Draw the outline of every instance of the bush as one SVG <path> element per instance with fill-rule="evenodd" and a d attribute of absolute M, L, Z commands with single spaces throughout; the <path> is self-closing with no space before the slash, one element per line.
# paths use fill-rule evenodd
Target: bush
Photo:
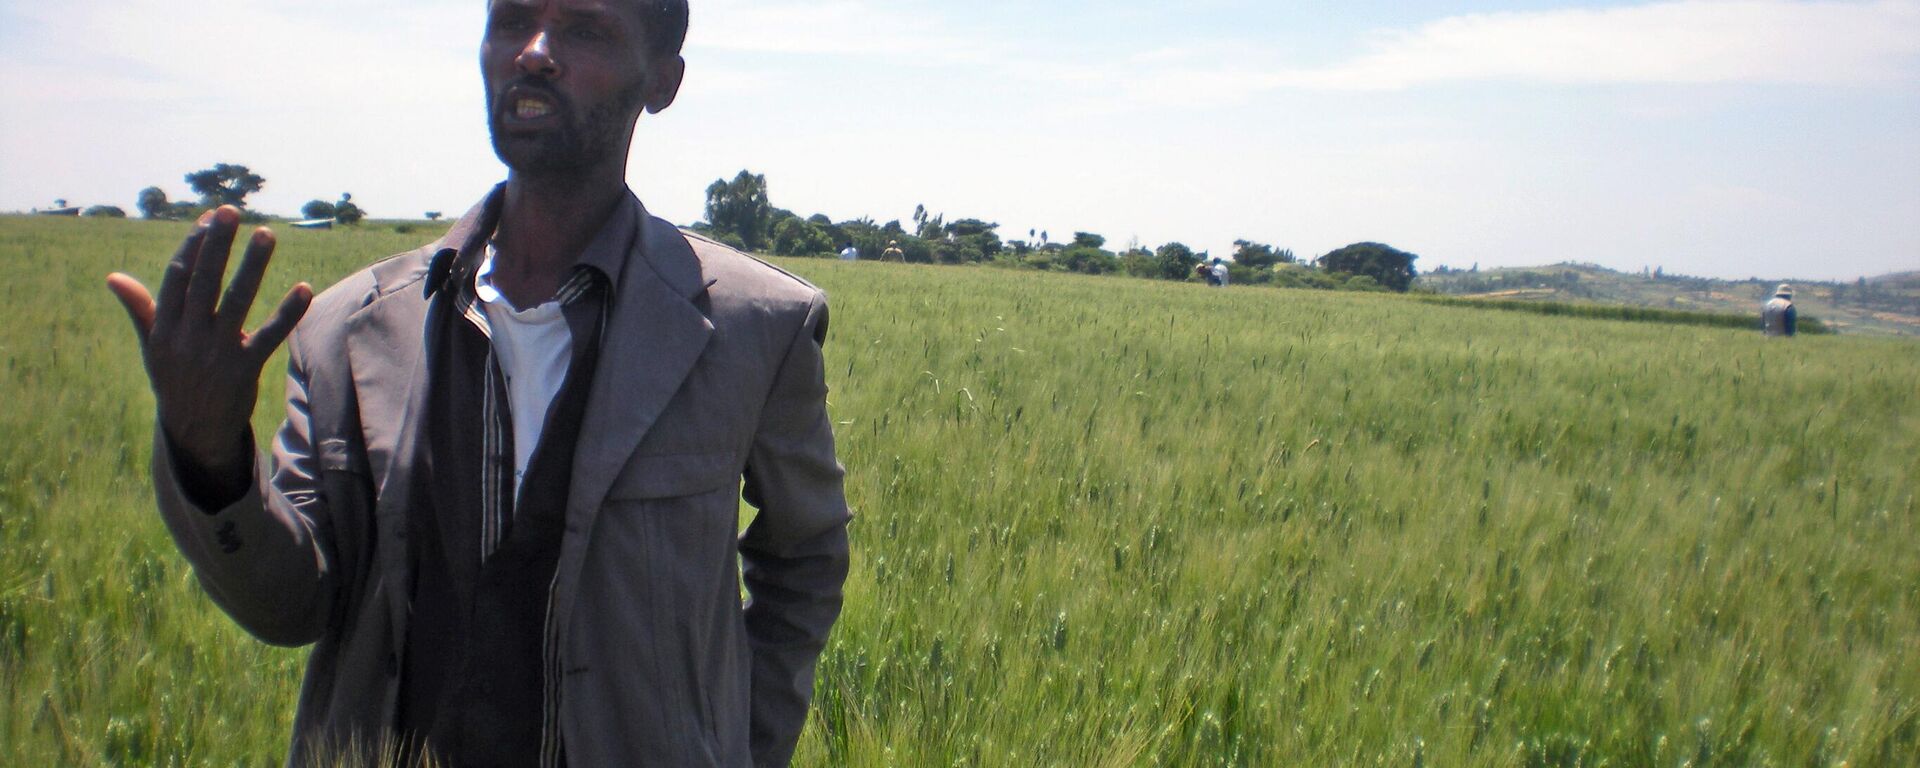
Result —
<path fill-rule="evenodd" d="M 1268 283 L 1273 280 L 1273 270 L 1235 261 L 1228 263 L 1229 279 L 1230 285 L 1255 285 Z"/>
<path fill-rule="evenodd" d="M 829 234 L 816 224 L 796 217 L 782 218 L 774 227 L 773 250 L 777 255 L 814 257 L 834 253 L 835 245 Z"/>
<path fill-rule="evenodd" d="M 1274 266 L 1271 271 L 1270 284 L 1276 287 L 1321 290 L 1340 290 L 1347 287 L 1346 282 L 1337 276 L 1296 264 L 1281 263 Z"/>
<path fill-rule="evenodd" d="M 322 200 L 316 199 L 308 202 L 301 209 L 302 215 L 308 220 L 331 219 L 335 217 L 337 210 L 335 204 Z"/>
<path fill-rule="evenodd" d="M 116 206 L 104 205 L 95 205 L 85 210 L 84 215 L 88 217 L 117 218 L 126 218 L 127 214 L 124 210 Z"/>

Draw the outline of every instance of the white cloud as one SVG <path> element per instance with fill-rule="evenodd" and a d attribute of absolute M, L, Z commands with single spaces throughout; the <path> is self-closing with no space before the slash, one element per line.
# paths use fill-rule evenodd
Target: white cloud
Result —
<path fill-rule="evenodd" d="M 1193 106 L 1231 104 L 1274 90 L 1391 91 L 1449 82 L 1497 82 L 1560 85 L 1629 84 L 1777 84 L 1844 86 L 1906 83 L 1920 80 L 1920 0 L 1857 2 L 1773 0 L 1677 0 L 1625 7 L 1475 14 L 1444 18 L 1413 29 L 1379 31 L 1363 43 L 1364 53 L 1328 66 L 1300 67 L 1222 55 L 1209 64 L 1185 55 L 1134 56 L 1132 72 L 1114 72 L 1109 80 L 1131 105 L 1178 103 Z"/>
<path fill-rule="evenodd" d="M 1683 0 L 1630 7 L 1468 15 L 1443 19 L 1415 30 L 1380 33 L 1367 54 L 1331 68 L 1272 71 L 1261 79 L 1264 86 L 1369 90 L 1405 88 L 1426 83 L 1466 80 L 1498 80 L 1572 84 L 1613 83 L 1715 84 L 1720 83 L 1855 85 L 1912 79 L 1920 47 L 1920 1 L 1882 0 L 1875 2 L 1791 2 L 1787 0 Z"/>

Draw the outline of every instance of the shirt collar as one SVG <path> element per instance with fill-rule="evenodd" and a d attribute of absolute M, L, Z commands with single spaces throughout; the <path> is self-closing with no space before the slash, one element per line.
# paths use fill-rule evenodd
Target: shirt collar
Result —
<path fill-rule="evenodd" d="M 439 290 L 451 287 L 459 294 L 472 291 L 474 274 L 486 256 L 492 234 L 496 229 L 504 196 L 504 183 L 496 186 L 486 199 L 451 229 L 430 264 L 425 292 L 429 297 Z M 618 287 L 629 256 L 634 249 L 645 208 L 629 188 L 576 262 L 575 270 L 591 270 L 611 288 Z"/>

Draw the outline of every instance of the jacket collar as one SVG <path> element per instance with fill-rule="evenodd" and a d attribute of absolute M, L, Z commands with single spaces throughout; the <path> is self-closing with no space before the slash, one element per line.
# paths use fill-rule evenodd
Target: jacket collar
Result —
<path fill-rule="evenodd" d="M 465 279 L 481 260 L 482 251 L 497 227 L 503 203 L 505 183 L 498 185 L 455 224 L 441 239 L 431 246 L 432 256 L 426 271 L 424 294 L 430 298 L 439 291 L 450 287 L 450 281 L 456 278 Z M 627 265 L 631 262 L 637 235 L 649 215 L 637 197 L 629 189 L 576 261 L 577 265 L 598 271 L 610 285 L 619 285 Z M 693 265 L 697 276 L 698 263 Z"/>

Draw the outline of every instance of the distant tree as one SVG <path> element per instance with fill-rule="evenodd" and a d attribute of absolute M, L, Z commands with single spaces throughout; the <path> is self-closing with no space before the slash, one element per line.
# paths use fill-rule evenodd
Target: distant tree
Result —
<path fill-rule="evenodd" d="M 774 227 L 772 246 L 776 254 L 788 256 L 820 256 L 833 252 L 835 244 L 832 238 L 818 225 L 806 220 L 790 216 L 782 218 Z"/>
<path fill-rule="evenodd" d="M 836 241 L 837 247 L 850 243 L 859 251 L 862 259 L 877 260 L 885 251 L 889 240 L 897 239 L 899 232 L 889 232 L 885 227 L 877 225 L 869 218 L 861 218 L 839 222 L 833 226 L 842 234 Z"/>
<path fill-rule="evenodd" d="M 915 225 L 914 233 L 917 237 L 926 238 L 933 236 L 937 237 L 943 228 L 942 217 L 936 219 L 923 204 L 917 204 L 911 217 Z"/>
<path fill-rule="evenodd" d="M 833 250 L 836 254 L 840 248 L 851 241 L 845 228 L 833 222 L 829 216 L 817 213 L 808 217 L 806 221 L 816 227 L 828 237 L 835 245 Z"/>
<path fill-rule="evenodd" d="M 743 169 L 732 181 L 716 180 L 707 188 L 706 217 L 715 232 L 734 235 L 746 250 L 758 250 L 764 246 L 770 236 L 774 220 L 765 177 Z"/>
<path fill-rule="evenodd" d="M 922 205 L 917 205 L 913 216 L 916 226 L 913 234 L 923 240 L 936 241 L 944 239 L 947 235 L 944 214 L 934 215 Z"/>
<path fill-rule="evenodd" d="M 1365 275 L 1370 277 L 1379 285 L 1398 292 L 1407 292 L 1416 273 L 1413 263 L 1418 256 L 1379 243 L 1363 242 L 1340 248 L 1321 257 L 1320 264 L 1326 272 L 1349 276 Z"/>
<path fill-rule="evenodd" d="M 1097 234 L 1085 232 L 1075 232 L 1070 247 L 1084 247 L 1096 249 L 1100 249 L 1104 247 L 1106 240 L 1103 236 Z"/>
<path fill-rule="evenodd" d="M 1185 245 L 1177 242 L 1171 242 L 1160 247 L 1155 254 L 1159 269 L 1156 276 L 1167 280 L 1185 280 L 1192 274 L 1194 266 L 1200 262 L 1200 258 Z"/>
<path fill-rule="evenodd" d="M 1236 261 L 1229 261 L 1227 265 L 1229 272 L 1231 285 L 1245 285 L 1264 284 L 1272 281 L 1273 275 L 1271 267 L 1257 268 L 1247 266 Z"/>
<path fill-rule="evenodd" d="M 1235 263 L 1259 270 L 1269 270 L 1274 264 L 1295 262 L 1295 258 L 1290 250 L 1277 250 L 1272 246 L 1246 240 L 1235 240 L 1234 244 L 1235 248 L 1233 259 Z"/>
<path fill-rule="evenodd" d="M 1054 257 L 1054 262 L 1057 267 L 1070 271 L 1088 274 L 1106 274 L 1121 270 L 1121 262 L 1117 256 L 1076 236 L 1075 243 L 1067 246 Z M 1094 240 L 1104 243 L 1104 239 L 1094 236 Z"/>
<path fill-rule="evenodd" d="M 337 211 L 335 204 L 323 200 L 315 199 L 305 204 L 301 210 L 304 217 L 311 220 L 326 219 L 333 219 Z"/>
<path fill-rule="evenodd" d="M 972 263 L 994 258 L 1003 250 L 1003 244 L 997 233 L 998 224 L 973 218 L 964 218 L 945 225 L 943 229 L 945 249 L 936 246 L 936 253 L 941 261 L 952 263 Z"/>
<path fill-rule="evenodd" d="M 1303 288 L 1321 290 L 1339 290 L 1347 288 L 1348 277 L 1344 275 L 1336 275 L 1301 264 L 1278 264 L 1271 268 L 1271 283 L 1279 287 L 1290 288 Z"/>
<path fill-rule="evenodd" d="M 175 207 L 163 190 L 157 187 L 149 187 L 140 191 L 137 200 L 137 207 L 145 218 L 152 219 L 169 219 L 175 217 Z"/>
<path fill-rule="evenodd" d="M 343 193 L 340 200 L 334 204 L 334 211 L 333 218 L 341 224 L 356 225 L 365 218 L 365 211 L 352 202 L 352 197 L 350 193 Z"/>
<path fill-rule="evenodd" d="M 1121 271 L 1130 276 L 1141 278 L 1153 278 L 1160 277 L 1161 267 L 1159 261 L 1153 252 L 1136 246 L 1119 255 L 1117 259 Z"/>
<path fill-rule="evenodd" d="M 210 207 L 230 205 L 244 209 L 246 197 L 264 187 L 266 179 L 254 173 L 245 165 L 220 163 L 211 168 L 186 174 L 185 179 L 195 193 L 201 196 L 203 205 Z"/>
<path fill-rule="evenodd" d="M 438 211 L 428 211 L 424 213 L 425 218 L 431 221 L 436 221 L 442 218 L 442 212 Z"/>
<path fill-rule="evenodd" d="M 106 205 L 95 205 L 85 210 L 84 215 L 90 217 L 115 218 L 126 218 L 127 214 L 124 210 L 116 206 Z"/>

